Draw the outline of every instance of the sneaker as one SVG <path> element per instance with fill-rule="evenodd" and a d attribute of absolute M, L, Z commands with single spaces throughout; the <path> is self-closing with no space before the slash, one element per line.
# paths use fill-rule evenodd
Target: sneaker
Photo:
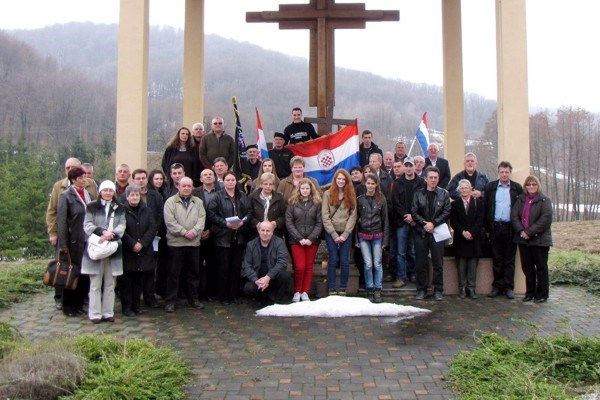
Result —
<path fill-rule="evenodd" d="M 295 292 L 292 299 L 293 302 L 299 302 L 301 298 L 301 294 L 299 292 Z"/>
<path fill-rule="evenodd" d="M 461 288 L 459 294 L 459 298 L 464 299 L 466 296 L 466 290 L 465 288 Z"/>
<path fill-rule="evenodd" d="M 423 290 L 419 291 L 418 291 L 416 296 L 415 299 L 418 300 L 424 300 L 426 296 L 425 291 L 421 291 Z"/>
<path fill-rule="evenodd" d="M 344 296 L 345 298 L 346 294 L 346 289 L 344 288 L 340 288 L 338 291 L 338 295 L 340 296 Z"/>
<path fill-rule="evenodd" d="M 514 293 L 514 291 L 510 289 L 509 288 L 506 292 L 506 298 L 511 300 L 515 298 Z"/>
<path fill-rule="evenodd" d="M 301 301 L 310 301 L 310 299 L 307 293 L 305 292 L 304 292 L 300 294 Z"/>
<path fill-rule="evenodd" d="M 126 317 L 135 317 L 136 315 L 136 313 L 130 309 L 123 311 L 123 315 Z"/>
<path fill-rule="evenodd" d="M 373 302 L 379 304 L 377 303 L 382 303 L 383 300 L 382 299 L 381 289 L 375 289 L 374 294 L 374 298 Z"/>
<path fill-rule="evenodd" d="M 170 313 L 174 313 L 175 311 L 175 305 L 173 304 L 169 304 L 165 305 L 165 312 Z"/>
<path fill-rule="evenodd" d="M 400 288 L 404 286 L 405 284 L 404 280 L 398 279 L 397 280 L 393 282 L 392 287 L 395 288 Z"/>
<path fill-rule="evenodd" d="M 338 295 L 338 291 L 334 288 L 330 289 L 329 290 L 329 296 Z"/>
<path fill-rule="evenodd" d="M 499 289 L 494 287 L 491 292 L 486 296 L 492 298 L 496 297 L 501 294 Z"/>
<path fill-rule="evenodd" d="M 434 299 L 437 301 L 441 301 L 443 300 L 443 296 L 442 292 L 436 291 L 434 294 Z"/>

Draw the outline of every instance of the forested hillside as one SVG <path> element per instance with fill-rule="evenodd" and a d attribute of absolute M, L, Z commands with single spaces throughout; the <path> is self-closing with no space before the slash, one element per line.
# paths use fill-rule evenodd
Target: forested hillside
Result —
<path fill-rule="evenodd" d="M 306 59 L 288 56 L 261 48 L 255 45 L 208 35 L 206 39 L 206 103 L 205 112 L 206 118 L 219 114 L 224 115 L 231 128 L 233 117 L 230 98 L 235 95 L 242 114 L 242 122 L 249 133 L 255 126 L 254 107 L 258 107 L 269 139 L 274 131 L 283 129 L 289 122 L 291 107 L 298 105 L 305 110 L 305 115 L 314 115 L 315 111 L 308 107 L 308 63 Z M 423 112 L 428 111 L 430 125 L 437 130 L 443 130 L 442 101 L 441 87 L 387 79 L 368 73 L 338 68 L 336 72 L 336 116 L 344 118 L 358 118 L 360 127 L 374 130 L 378 143 L 389 146 L 392 137 L 403 136 L 412 137 Z M 31 45 L 44 57 L 50 57 L 59 68 L 68 68 L 78 72 L 68 75 L 79 80 L 78 76 L 102 83 L 107 93 L 103 92 L 101 101 L 105 101 L 107 109 L 114 106 L 116 79 L 117 37 L 117 26 L 86 23 L 71 23 L 28 31 L 10 31 L 10 35 Z M 181 123 L 183 33 L 178 29 L 153 27 L 150 32 L 149 109 L 149 150 L 162 150 L 165 141 Z M 496 103 L 476 95 L 467 95 L 467 136 L 479 136 Z M 81 127 L 93 136 L 106 134 L 95 127 Z M 114 126 L 114 118 L 104 125 Z M 14 130 L 14 126 L 4 128 Z"/>

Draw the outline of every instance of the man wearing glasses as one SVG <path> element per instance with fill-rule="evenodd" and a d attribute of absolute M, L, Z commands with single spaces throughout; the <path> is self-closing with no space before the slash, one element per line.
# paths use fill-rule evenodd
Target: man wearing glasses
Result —
<path fill-rule="evenodd" d="M 493 264 L 493 272 L 494 278 L 492 292 L 487 296 L 494 297 L 504 294 L 509 299 L 514 299 L 514 285 L 515 259 L 517 244 L 513 242 L 514 234 L 511 223 L 511 210 L 517 198 L 523 191 L 522 185 L 511 180 L 512 166 L 508 161 L 501 161 L 498 166 L 498 173 L 499 179 L 491 182 L 485 187 L 484 204 L 484 224 L 490 235 Z"/>
<path fill-rule="evenodd" d="M 235 157 L 235 147 L 233 137 L 225 133 L 224 118 L 216 116 L 212 120 L 211 127 L 211 131 L 203 137 L 200 147 L 200 158 L 204 168 L 212 168 L 214 161 L 217 157 L 224 157 L 227 161 L 228 165 L 234 165 Z"/>

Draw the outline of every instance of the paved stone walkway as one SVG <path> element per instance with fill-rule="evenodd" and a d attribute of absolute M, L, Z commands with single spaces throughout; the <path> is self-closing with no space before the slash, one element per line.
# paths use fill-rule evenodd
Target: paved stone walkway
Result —
<path fill-rule="evenodd" d="M 37 296 L 0 313 L 0 320 L 8 321 L 30 340 L 68 335 L 109 334 L 121 338 L 144 337 L 173 345 L 184 354 L 195 376 L 188 388 L 189 399 L 452 399 L 445 380 L 449 362 L 458 352 L 475 346 L 474 337 L 481 332 L 495 332 L 512 339 L 522 339 L 532 332 L 532 323 L 542 335 L 561 332 L 577 335 L 600 335 L 600 301 L 578 288 L 552 287 L 550 301 L 541 305 L 502 298 L 473 300 L 447 296 L 443 302 L 426 301 L 418 303 L 409 296 L 396 294 L 385 296 L 386 301 L 432 309 L 428 316 L 406 321 L 398 321 L 392 318 L 341 318 L 337 319 L 299 318 L 258 318 L 254 316 L 254 304 L 224 306 L 209 304 L 205 310 L 181 308 L 172 316 L 160 310 L 146 310 L 138 319 L 126 319 L 117 314 L 115 323 L 94 325 L 83 318 L 66 318 L 53 307 L 52 293 Z"/>

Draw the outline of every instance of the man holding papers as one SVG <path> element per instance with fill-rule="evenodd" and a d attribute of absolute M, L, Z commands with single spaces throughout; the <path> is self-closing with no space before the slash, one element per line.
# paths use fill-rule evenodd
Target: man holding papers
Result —
<path fill-rule="evenodd" d="M 417 300 L 425 299 L 430 281 L 428 255 L 430 251 L 433 267 L 433 277 L 432 281 L 435 301 L 443 301 L 443 259 L 445 242 L 448 236 L 444 234 L 448 229 L 446 224 L 451 212 L 450 196 L 447 190 L 438 187 L 440 172 L 436 167 L 426 167 L 425 176 L 426 187 L 415 192 L 411 209 L 412 218 L 416 224 L 417 234 L 415 240 L 415 246 L 417 262 Z"/>

